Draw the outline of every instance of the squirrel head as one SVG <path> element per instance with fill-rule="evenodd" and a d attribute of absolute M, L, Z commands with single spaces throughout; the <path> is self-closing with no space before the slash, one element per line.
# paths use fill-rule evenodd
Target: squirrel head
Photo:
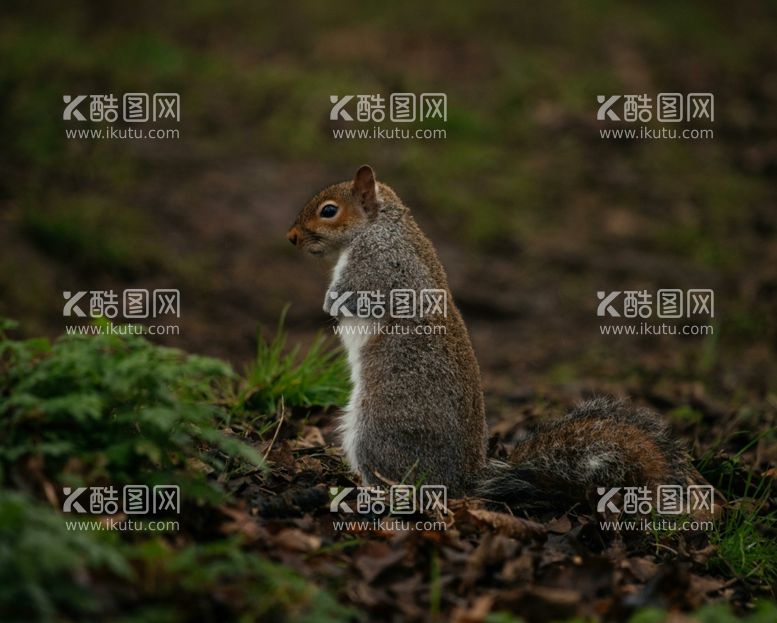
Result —
<path fill-rule="evenodd" d="M 339 183 L 328 187 L 317 194 L 303 207 L 287 234 L 288 240 L 297 247 L 313 255 L 324 256 L 340 250 L 349 244 L 360 231 L 376 218 L 379 210 L 378 187 L 373 169 L 368 165 L 364 165 L 358 169 L 353 181 Z"/>

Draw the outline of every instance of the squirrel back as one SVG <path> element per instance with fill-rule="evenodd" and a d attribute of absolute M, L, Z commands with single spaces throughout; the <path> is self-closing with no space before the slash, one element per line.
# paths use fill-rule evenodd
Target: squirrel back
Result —
<path fill-rule="evenodd" d="M 359 169 L 353 181 L 332 185 L 310 199 L 287 234 L 291 243 L 313 255 L 328 258 L 334 265 L 331 283 L 325 295 L 324 311 L 338 320 L 337 330 L 348 356 L 354 390 L 339 423 L 346 458 L 365 484 L 408 482 L 446 485 L 451 496 L 475 493 L 487 498 L 520 502 L 535 500 L 585 500 L 597 487 L 648 486 L 697 482 L 701 479 L 658 415 L 608 398 L 585 402 L 568 415 L 537 430 L 515 448 L 507 463 L 486 460 L 487 432 L 479 369 L 466 327 L 450 293 L 446 275 L 434 247 L 419 228 L 408 209 L 390 187 L 376 182 L 373 170 L 365 165 Z M 397 291 L 411 296 L 404 315 L 389 315 L 386 310 Z M 418 299 L 426 292 L 443 293 L 445 306 L 424 310 Z M 360 303 L 364 292 L 384 304 L 366 309 Z"/>

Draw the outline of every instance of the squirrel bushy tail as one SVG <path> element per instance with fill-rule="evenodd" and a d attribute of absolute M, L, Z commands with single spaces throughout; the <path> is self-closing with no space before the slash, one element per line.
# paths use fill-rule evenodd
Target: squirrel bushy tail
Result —
<path fill-rule="evenodd" d="M 627 402 L 610 398 L 597 398 L 582 403 L 567 415 L 543 425 L 519 443 L 506 462 L 491 461 L 476 491 L 479 496 L 498 501 L 543 504 L 589 500 L 598 487 L 646 486 L 652 489 L 659 485 L 685 485 L 706 482 L 691 464 L 681 444 L 672 438 L 664 421 L 650 410 L 632 407 Z"/>

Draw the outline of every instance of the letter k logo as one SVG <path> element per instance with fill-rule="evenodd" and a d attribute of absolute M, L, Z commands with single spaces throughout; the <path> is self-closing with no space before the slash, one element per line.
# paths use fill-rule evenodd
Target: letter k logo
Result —
<path fill-rule="evenodd" d="M 353 99 L 354 95 L 348 95 L 338 99 L 338 95 L 330 95 L 330 101 L 333 105 L 333 106 L 330 112 L 330 120 L 334 121 L 339 119 L 343 119 L 347 121 L 352 121 L 353 117 L 344 109 L 348 102 Z"/>

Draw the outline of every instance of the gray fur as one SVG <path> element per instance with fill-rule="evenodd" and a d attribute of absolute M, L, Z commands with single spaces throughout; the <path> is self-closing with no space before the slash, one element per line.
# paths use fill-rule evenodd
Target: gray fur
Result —
<path fill-rule="evenodd" d="M 360 378 L 354 380 L 361 388 L 357 403 L 351 407 L 358 410 L 358 428 L 354 449 L 355 467 L 367 483 L 379 483 L 381 477 L 394 481 L 446 484 L 451 495 L 459 495 L 469 491 L 485 463 L 486 426 L 479 372 L 464 324 L 452 300 L 444 272 L 430 242 L 423 236 L 406 207 L 384 192 L 379 192 L 379 210 L 374 220 L 354 237 L 346 248 L 348 261 L 338 278 L 329 288 L 334 291 L 379 291 L 385 295 L 387 308 L 391 289 L 413 289 L 417 299 L 422 289 L 444 289 L 448 294 L 447 317 L 392 319 L 387 315 L 375 321 L 409 332 L 422 325 L 445 324 L 446 335 L 397 334 L 372 336 L 361 348 Z M 332 297 L 326 297 L 325 310 L 330 311 Z"/>

